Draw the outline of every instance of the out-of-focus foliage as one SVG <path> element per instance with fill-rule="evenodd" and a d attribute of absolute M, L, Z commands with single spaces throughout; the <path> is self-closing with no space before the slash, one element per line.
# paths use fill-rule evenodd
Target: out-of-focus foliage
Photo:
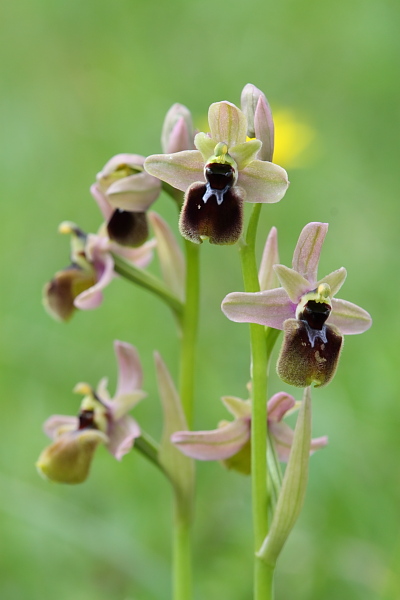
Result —
<path fill-rule="evenodd" d="M 97 382 L 105 373 L 114 374 L 112 339 L 126 340 L 138 347 L 145 369 L 144 389 L 149 393 L 134 415 L 156 437 L 162 430 L 152 354 L 158 348 L 176 377 L 178 350 L 168 310 L 147 293 L 117 279 L 106 291 L 104 304 L 96 311 L 77 313 L 69 324 L 52 322 L 41 306 L 41 288 L 54 272 L 68 264 L 68 243 L 56 233 L 59 222 L 70 218 L 86 230 L 96 231 L 101 217 L 88 191 L 97 171 L 117 152 L 148 154 L 161 151 L 159 139 L 164 114 L 175 101 L 190 106 L 197 124 L 203 123 L 209 103 L 223 99 L 238 103 L 241 89 L 249 81 L 261 88 L 277 111 L 289 111 L 316 134 L 304 168 L 289 171 L 291 186 L 283 202 L 263 208 L 259 239 L 260 253 L 271 224 L 279 228 L 281 262 L 288 264 L 300 230 L 309 220 L 330 222 L 320 272 L 346 266 L 349 274 L 345 287 L 346 298 L 367 308 L 374 318 L 374 327 L 362 336 L 348 336 L 335 381 L 313 394 L 314 431 L 329 434 L 329 447 L 311 458 L 310 479 L 304 511 L 279 561 L 276 597 L 300 600 L 393 600 L 400 597 L 399 470 L 399 227 L 398 140 L 399 124 L 398 67 L 399 62 L 398 7 L 394 0 L 327 3 L 295 0 L 216 3 L 209 0 L 159 2 L 22 0 L 2 6 L 0 46 L 2 91 L 0 99 L 2 193 L 1 276 L 0 597 L 9 600 L 160 600 L 168 597 L 170 549 L 169 488 L 155 469 L 134 452 L 118 464 L 100 447 L 89 481 L 73 488 L 47 484 L 37 476 L 33 463 L 46 442 L 40 426 L 50 413 L 73 414 L 78 403 L 71 391 L 76 381 Z M 200 464 L 195 534 L 196 598 L 249 599 L 252 567 L 249 480 L 211 463 Z M 199 352 L 196 428 L 211 428 L 223 416 L 220 395 L 244 395 L 249 369 L 247 326 L 228 322 L 218 308 L 228 291 L 243 289 L 236 248 L 202 245 L 202 316 Z M 154 207 L 177 230 L 175 206 L 163 196 Z M 290 389 L 273 378 L 270 392 Z"/>

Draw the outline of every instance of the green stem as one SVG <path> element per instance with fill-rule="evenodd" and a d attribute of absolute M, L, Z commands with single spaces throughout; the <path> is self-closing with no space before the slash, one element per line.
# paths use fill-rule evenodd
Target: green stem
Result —
<path fill-rule="evenodd" d="M 267 467 L 267 367 L 268 359 L 266 338 L 264 325 L 250 324 L 251 355 L 252 363 L 252 427 L 251 431 L 252 463 L 252 497 L 255 559 L 254 570 L 254 600 L 271 600 L 273 596 L 273 570 L 256 556 L 268 532 L 268 490 Z M 255 242 L 261 204 L 255 204 L 250 218 L 245 241 L 241 246 L 240 250 L 245 291 L 250 292 L 260 291 L 255 251 Z"/>
<path fill-rule="evenodd" d="M 158 455 L 159 447 L 158 443 L 154 440 L 145 432 L 141 428 L 141 433 L 140 437 L 136 438 L 134 448 L 142 454 L 156 466 L 163 471 L 163 469 L 159 462 Z"/>
<path fill-rule="evenodd" d="M 182 302 L 156 277 L 150 273 L 139 268 L 128 262 L 124 259 L 113 253 L 114 267 L 115 272 L 119 274 L 132 282 L 137 284 L 154 293 L 170 306 L 180 322 L 182 318 L 183 308 Z"/>
<path fill-rule="evenodd" d="M 188 512 L 181 504 L 180 498 L 175 493 L 174 498 L 174 516 L 173 539 L 173 600 L 189 600 L 192 596 L 192 560 L 191 537 L 191 520 L 184 514 Z"/>
<path fill-rule="evenodd" d="M 181 357 L 180 366 L 180 395 L 189 430 L 192 426 L 193 418 L 194 376 L 198 326 L 199 310 L 199 254 L 200 246 L 185 239 L 186 263 L 186 281 L 185 285 L 186 291 L 186 301 L 184 309 L 182 325 Z"/>

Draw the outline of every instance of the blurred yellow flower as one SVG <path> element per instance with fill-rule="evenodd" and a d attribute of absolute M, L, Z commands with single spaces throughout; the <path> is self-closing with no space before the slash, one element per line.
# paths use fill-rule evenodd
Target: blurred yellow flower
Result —
<path fill-rule="evenodd" d="M 275 127 L 275 145 L 274 149 L 273 162 L 278 164 L 286 168 L 298 168 L 306 166 L 315 158 L 315 149 L 316 133 L 314 129 L 306 123 L 298 119 L 294 112 L 289 109 L 283 110 L 275 110 L 273 114 Z"/>

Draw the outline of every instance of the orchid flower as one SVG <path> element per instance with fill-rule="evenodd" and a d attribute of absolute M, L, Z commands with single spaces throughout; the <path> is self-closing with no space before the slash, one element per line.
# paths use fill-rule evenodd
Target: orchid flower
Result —
<path fill-rule="evenodd" d="M 242 230 L 243 212 L 242 201 L 270 203 L 278 202 L 284 195 L 288 186 L 287 172 L 277 165 L 256 158 L 262 146 L 262 141 L 255 139 L 247 140 L 248 123 L 245 114 L 232 103 L 224 101 L 212 104 L 209 109 L 208 118 L 210 130 L 209 134 L 201 132 L 196 135 L 194 141 L 197 150 L 189 150 L 167 154 L 154 155 L 147 158 L 144 165 L 147 172 L 186 193 L 179 222 L 181 235 L 193 242 L 201 243 L 204 237 L 214 244 L 233 244 L 239 239 Z"/>
<path fill-rule="evenodd" d="M 233 422 L 222 421 L 217 429 L 209 431 L 178 431 L 172 435 L 171 440 L 185 455 L 200 460 L 222 460 L 227 468 L 232 468 L 246 474 L 250 474 L 251 401 L 233 397 L 222 397 L 222 401 L 228 410 L 235 418 Z M 294 397 L 284 392 L 279 392 L 270 398 L 267 404 L 268 420 L 268 428 L 271 434 L 279 460 L 284 463 L 288 461 L 293 440 L 293 430 L 283 421 L 283 417 L 298 407 Z M 328 444 L 328 438 L 324 436 L 311 440 L 310 454 Z"/>
<path fill-rule="evenodd" d="M 135 438 L 140 436 L 140 428 L 136 421 L 127 414 L 146 394 L 141 389 L 143 376 L 140 361 L 136 349 L 128 343 L 116 341 L 114 345 L 119 371 L 116 395 L 111 399 L 107 389 L 107 378 L 101 379 L 96 392 L 86 383 L 78 383 L 74 391 L 85 394 L 77 417 L 60 415 L 53 415 L 44 423 L 44 431 L 53 440 L 52 444 L 43 451 L 38 460 L 37 467 L 40 473 L 51 480 L 63 483 L 81 483 L 87 478 L 95 450 L 99 444 L 103 443 L 118 461 L 132 448 Z"/>
<path fill-rule="evenodd" d="M 138 267 L 146 267 L 152 258 L 155 241 L 150 240 L 138 248 L 125 248 L 111 241 L 104 235 L 86 234 L 73 223 L 64 221 L 59 228 L 60 233 L 71 234 L 71 264 L 66 268 L 57 272 L 52 280 L 44 286 L 43 303 L 49 314 L 58 320 L 67 321 L 77 308 L 82 310 L 93 309 L 99 306 L 103 299 L 102 291 L 114 277 L 114 264 L 112 253 L 119 255 Z"/>
<path fill-rule="evenodd" d="M 329 224 L 316 222 L 307 224 L 301 233 L 294 252 L 292 268 L 275 264 L 274 269 L 282 287 L 255 293 L 234 292 L 227 295 L 222 303 L 222 310 L 231 321 L 256 323 L 278 329 L 284 330 L 284 343 L 278 362 L 278 374 L 286 382 L 299 387 L 305 387 L 314 383 L 318 386 L 328 383 L 335 373 L 344 334 L 357 334 L 366 331 L 371 325 L 372 321 L 368 312 L 353 303 L 332 297 L 339 291 L 345 280 L 347 273 L 343 267 L 333 272 L 321 279 L 317 279 L 317 270 L 322 246 Z"/>

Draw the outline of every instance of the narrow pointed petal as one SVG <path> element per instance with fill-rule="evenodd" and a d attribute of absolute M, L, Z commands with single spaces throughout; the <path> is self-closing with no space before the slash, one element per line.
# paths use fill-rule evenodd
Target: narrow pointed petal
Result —
<path fill-rule="evenodd" d="M 258 153 L 262 145 L 261 140 L 254 139 L 242 143 L 229 148 L 229 155 L 234 159 L 237 164 L 237 168 L 240 170 L 244 169 L 248 164 L 255 160 Z"/>
<path fill-rule="evenodd" d="M 262 146 L 259 153 L 258 158 L 264 161 L 272 161 L 274 149 L 274 126 L 271 109 L 264 95 L 261 95 L 258 101 L 254 119 L 255 137 L 262 141 Z"/>
<path fill-rule="evenodd" d="M 310 283 L 298 272 L 283 265 L 275 265 L 274 270 L 282 286 L 286 291 L 291 301 L 297 304 L 303 295 L 310 291 Z"/>
<path fill-rule="evenodd" d="M 268 422 L 278 422 L 282 420 L 286 413 L 294 407 L 296 403 L 294 398 L 289 394 L 285 392 L 280 392 L 273 395 L 269 400 L 267 406 L 267 410 Z"/>
<path fill-rule="evenodd" d="M 278 242 L 278 235 L 276 227 L 272 227 L 267 238 L 264 248 L 259 271 L 259 282 L 261 291 L 270 290 L 278 287 L 278 280 L 274 270 L 273 266 L 279 263 Z"/>
<path fill-rule="evenodd" d="M 283 324 L 286 319 L 295 317 L 295 306 L 288 297 L 286 292 L 282 287 L 277 289 L 254 293 L 238 292 L 234 292 L 227 295 L 223 301 L 221 308 L 225 315 L 232 321 L 239 322 L 256 323 L 278 329 L 283 329 Z"/>
<path fill-rule="evenodd" d="M 317 288 L 320 283 L 326 283 L 330 286 L 331 290 L 331 296 L 335 296 L 340 289 L 344 283 L 347 276 L 347 272 L 345 268 L 341 266 L 341 268 L 333 272 L 326 276 L 317 283 L 316 286 Z"/>
<path fill-rule="evenodd" d="M 60 435 L 68 431 L 73 431 L 78 429 L 79 425 L 79 420 L 77 417 L 62 415 L 53 415 L 47 419 L 43 426 L 43 430 L 47 436 L 54 440 Z"/>
<path fill-rule="evenodd" d="M 310 455 L 314 453 L 314 452 L 327 446 L 329 439 L 328 441 L 328 436 L 322 436 L 317 438 L 313 438 L 311 441 L 310 450 Z"/>
<path fill-rule="evenodd" d="M 145 212 L 149 207 L 158 197 L 161 191 L 161 182 L 156 178 L 143 171 L 117 180 L 108 187 L 107 192 L 107 198 L 111 206 L 123 210 L 137 212 Z"/>
<path fill-rule="evenodd" d="M 246 201 L 260 203 L 275 203 L 281 200 L 286 193 L 289 183 L 286 171 L 281 167 L 272 163 L 258 160 L 254 160 L 244 169 L 239 174 L 237 185 L 241 186 L 246 192 Z"/>
<path fill-rule="evenodd" d="M 229 396 L 225 396 L 221 398 L 223 403 L 229 412 L 237 419 L 251 417 L 251 404 L 249 400 L 243 400 L 237 397 Z"/>
<path fill-rule="evenodd" d="M 242 191 L 238 188 L 234 187 L 227 191 L 221 204 L 219 204 L 215 196 L 211 196 L 205 203 L 203 199 L 206 192 L 206 184 L 194 183 L 187 191 L 180 216 L 179 227 L 182 236 L 195 243 L 201 243 L 203 238 L 208 238 L 211 244 L 235 244 L 241 235 L 243 223 L 243 211 L 242 207 L 243 201 Z"/>
<path fill-rule="evenodd" d="M 149 218 L 154 230 L 157 241 L 157 252 L 159 259 L 164 281 L 180 300 L 184 301 L 185 289 L 185 263 L 182 251 L 176 239 L 167 223 L 156 212 L 149 212 Z"/>
<path fill-rule="evenodd" d="M 110 219 L 115 210 L 109 203 L 105 194 L 101 189 L 97 182 L 90 187 L 90 191 L 93 197 L 97 203 L 106 223 Z"/>
<path fill-rule="evenodd" d="M 94 266 L 96 270 L 98 279 L 97 283 L 77 296 L 74 301 L 74 305 L 81 310 L 88 310 L 96 308 L 101 304 L 103 298 L 102 291 L 110 282 L 114 276 L 114 262 L 112 258 L 109 254 L 104 254 L 95 259 Z"/>
<path fill-rule="evenodd" d="M 174 187 L 182 191 L 186 191 L 189 186 L 195 182 L 204 182 L 204 163 L 201 153 L 195 150 L 192 150 L 179 152 L 174 154 L 162 154 L 149 156 L 146 160 L 144 166 L 147 172 Z"/>
<path fill-rule="evenodd" d="M 238 419 L 215 430 L 191 432 L 192 431 L 178 431 L 172 435 L 171 440 L 179 449 L 184 455 L 200 460 L 224 460 L 238 453 L 250 438 L 250 419 Z"/>
<path fill-rule="evenodd" d="M 204 163 L 207 163 L 210 157 L 214 155 L 214 149 L 218 142 L 216 139 L 210 137 L 207 133 L 199 132 L 194 139 L 194 143 L 198 151 L 200 151 L 203 157 Z"/>
<path fill-rule="evenodd" d="M 129 416 L 126 416 L 116 421 L 113 421 L 108 432 L 109 436 L 109 440 L 107 444 L 107 447 L 110 452 L 117 460 L 121 460 L 123 456 L 129 452 L 134 444 L 134 440 L 142 434 L 139 426 L 133 418 Z"/>
<path fill-rule="evenodd" d="M 332 301 L 332 311 L 327 322 L 336 326 L 343 335 L 363 333 L 371 327 L 372 323 L 372 319 L 369 313 L 360 307 L 350 302 L 344 300 L 333 298 Z"/>
<path fill-rule="evenodd" d="M 117 340 L 114 343 L 114 350 L 116 355 L 118 366 L 118 382 L 117 386 L 116 397 L 126 394 L 129 394 L 141 388 L 143 380 L 143 373 L 138 353 L 135 347 L 128 343 Z"/>
<path fill-rule="evenodd" d="M 113 420 L 117 421 L 122 418 L 132 409 L 144 398 L 147 396 L 146 392 L 140 390 L 136 390 L 132 392 L 115 396 L 113 399 L 106 401 L 99 393 L 99 396 L 110 411 Z"/>
<path fill-rule="evenodd" d="M 172 434 L 176 432 L 188 429 L 182 405 L 174 384 L 165 364 L 158 353 L 155 353 L 155 360 L 159 392 L 162 405 L 164 418 L 163 423 L 163 430 L 159 453 L 159 460 L 161 464 L 170 478 L 176 490 L 180 497 L 187 500 L 184 505 L 189 514 L 192 512 L 194 477 L 194 467 L 193 462 L 186 457 L 172 444 L 171 439 Z"/>
<path fill-rule="evenodd" d="M 300 235 L 294 252 L 292 264 L 293 269 L 297 271 L 310 282 L 312 290 L 316 286 L 318 265 L 322 247 L 328 228 L 328 223 L 312 222 L 304 227 Z"/>
<path fill-rule="evenodd" d="M 242 111 L 233 104 L 227 101 L 223 101 L 212 104 L 209 109 L 208 118 L 211 134 L 211 138 L 215 138 L 219 142 L 223 142 L 227 144 L 228 148 L 246 141 L 247 125 L 246 118 Z"/>
<path fill-rule="evenodd" d="M 269 532 L 257 555 L 269 565 L 275 565 L 281 551 L 301 511 L 304 502 L 308 478 L 309 455 L 311 438 L 311 401 L 310 388 L 306 388 L 296 424 L 292 448 L 275 511 Z"/>

